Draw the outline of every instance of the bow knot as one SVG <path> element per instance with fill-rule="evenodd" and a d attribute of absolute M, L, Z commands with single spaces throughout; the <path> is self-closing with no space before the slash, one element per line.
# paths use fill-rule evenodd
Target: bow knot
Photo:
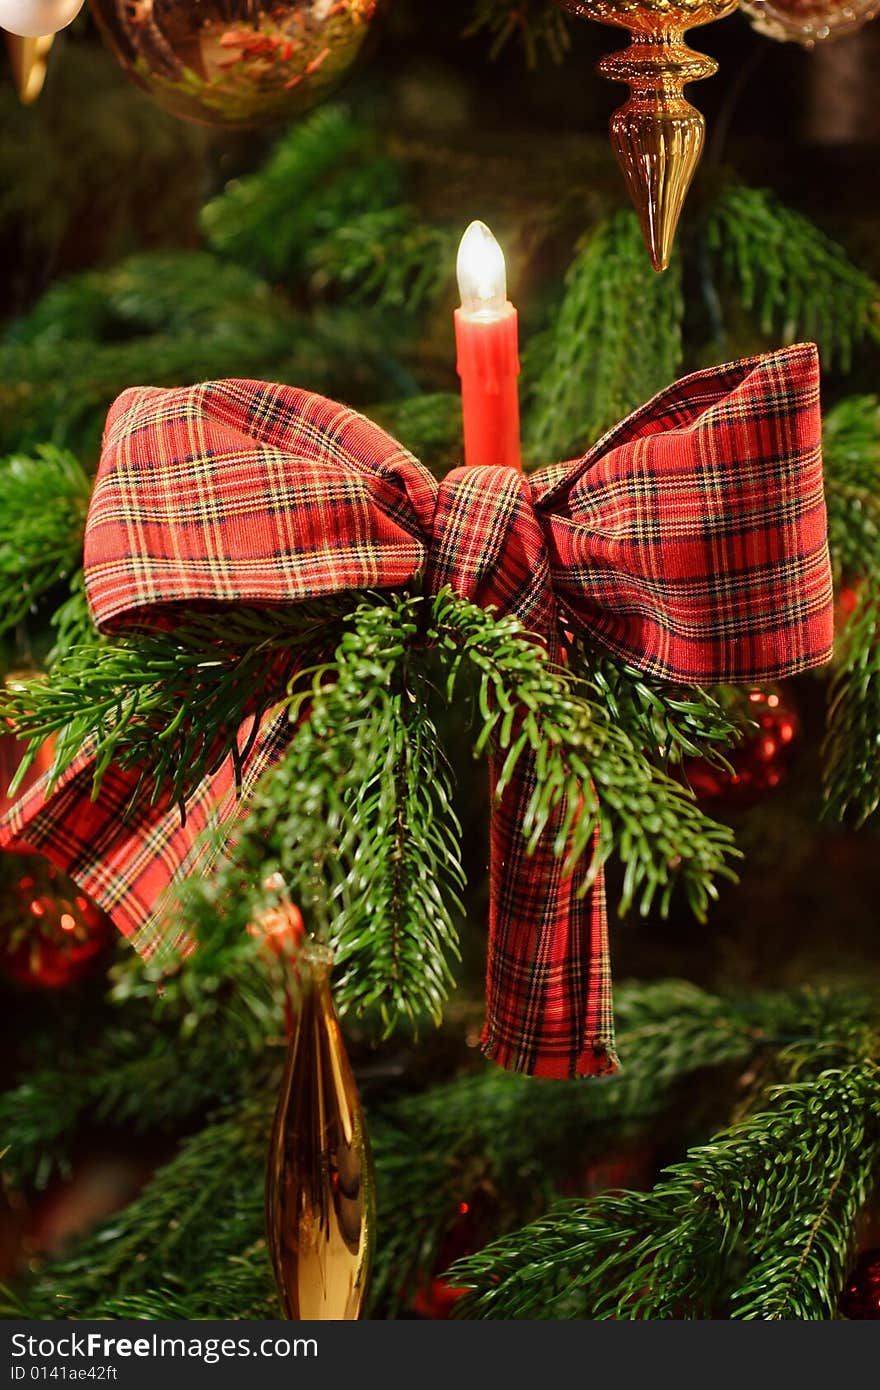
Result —
<path fill-rule="evenodd" d="M 544 532 L 535 511 L 532 486 L 526 475 L 504 467 L 454 468 L 439 485 L 426 568 L 428 591 L 435 593 L 445 586 L 480 606 L 516 616 L 528 629 L 548 637 L 555 626 L 556 611 L 551 582 L 549 558 Z"/>
<path fill-rule="evenodd" d="M 139 388 L 123 393 L 110 412 L 85 538 L 85 581 L 93 616 L 104 631 L 168 622 L 186 605 L 283 605 L 332 594 L 426 583 L 516 616 L 553 648 L 560 625 L 581 630 L 642 671 L 690 683 L 779 677 L 826 661 L 832 645 L 832 605 L 822 478 L 818 364 L 815 347 L 804 345 L 694 374 L 676 383 L 611 431 L 582 458 L 525 477 L 504 469 L 455 469 L 441 484 L 381 428 L 339 404 L 289 387 L 249 381 L 215 382 L 175 391 Z M 493 812 L 486 1052 L 503 1065 L 551 1077 L 600 1072 L 614 1067 L 604 896 L 601 878 L 585 897 L 581 870 L 565 876 L 552 844 L 559 827 L 551 822 L 533 854 L 526 853 L 522 828 L 538 780 L 538 759 L 525 755 Z M 229 764 L 208 777 L 188 801 L 186 825 L 168 806 L 139 805 L 132 820 L 121 816 L 137 784 L 138 770 L 109 769 L 96 804 L 90 801 L 93 764 L 87 748 L 50 793 L 45 783 L 11 811 L 0 833 L 6 848 L 44 853 L 82 883 L 146 954 L 157 948 L 156 903 L 169 883 L 203 867 L 200 834 L 206 824 L 233 820 L 240 809 Z M 284 713 L 264 720 L 244 769 L 245 792 L 284 749 L 291 732 Z"/>

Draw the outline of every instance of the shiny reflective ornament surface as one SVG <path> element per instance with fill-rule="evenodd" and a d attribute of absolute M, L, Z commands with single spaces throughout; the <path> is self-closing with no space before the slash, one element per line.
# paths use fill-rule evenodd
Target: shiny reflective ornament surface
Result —
<path fill-rule="evenodd" d="M 684 98 L 683 89 L 689 82 L 710 76 L 718 69 L 715 61 L 690 49 L 684 40 L 685 30 L 722 18 L 736 8 L 737 0 L 556 0 L 565 10 L 630 31 L 631 43 L 627 49 L 604 58 L 598 66 L 603 75 L 630 85 L 631 97 L 611 116 L 611 144 L 639 218 L 655 271 L 667 268 L 680 215 L 703 150 L 705 131 L 704 117 Z"/>
<path fill-rule="evenodd" d="M 801 722 L 789 688 L 775 685 L 751 688 L 746 694 L 746 715 L 749 725 L 741 743 L 725 752 L 726 766 L 715 765 L 703 759 L 686 759 L 683 765 L 686 780 L 702 805 L 713 803 L 729 809 L 742 808 L 754 803 L 783 785 L 787 779 L 793 754 L 799 741 Z"/>
<path fill-rule="evenodd" d="M 740 0 L 740 7 L 751 20 L 753 29 L 767 37 L 780 41 L 798 42 L 809 49 L 818 43 L 843 36 L 856 30 L 880 13 L 880 0 L 847 0 L 843 3 L 836 3 L 832 0 Z"/>
<path fill-rule="evenodd" d="M 126 74 L 161 106 L 177 116 L 209 124 L 244 127 L 262 125 L 296 117 L 321 102 L 345 78 L 361 51 L 379 7 L 378 0 L 91 0 L 92 10 L 103 35 Z"/>
<path fill-rule="evenodd" d="M 0 854 L 0 973 L 20 984 L 36 989 L 51 990 L 66 987 L 87 976 L 117 936 L 110 919 L 65 875 L 39 855 Z M 56 739 L 52 736 L 43 743 L 13 796 L 7 792 L 26 751 L 9 721 L 0 721 L 0 815 L 4 814 L 52 767 Z M 7 690 L 21 689 L 42 675 L 34 668 L 7 673 L 2 682 Z"/>
<path fill-rule="evenodd" d="M 355 1320 L 361 1315 L 367 1291 L 375 1228 L 375 1186 L 370 1148 L 359 1098 L 330 992 L 331 952 L 308 942 L 297 955 L 297 991 L 289 1051 L 272 1134 L 267 1175 L 266 1212 L 268 1238 L 283 1315 L 294 1320 Z"/>
<path fill-rule="evenodd" d="M 32 989 L 53 990 L 67 987 L 90 975 L 99 958 L 105 956 L 117 935 L 110 919 L 69 879 L 40 856 L 4 855 L 0 875 L 0 971 L 4 976 Z"/>
<path fill-rule="evenodd" d="M 40 37 L 53 35 L 70 24 L 82 8 L 84 0 L 0 0 L 0 27 L 14 35 L 24 37 Z"/>
<path fill-rule="evenodd" d="M 36 101 L 44 85 L 48 66 L 48 55 L 53 45 L 54 34 L 35 37 L 24 37 L 6 33 L 6 46 L 17 92 L 22 105 L 31 105 Z"/>

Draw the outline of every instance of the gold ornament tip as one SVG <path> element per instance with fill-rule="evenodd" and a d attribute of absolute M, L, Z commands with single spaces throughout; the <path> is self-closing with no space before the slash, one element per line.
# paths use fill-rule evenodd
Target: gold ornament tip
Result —
<path fill-rule="evenodd" d="M 23 106 L 32 105 L 40 95 L 47 75 L 48 55 L 54 40 L 54 34 L 35 37 L 24 37 L 7 32 L 5 36 L 7 51 L 19 100 Z"/>
<path fill-rule="evenodd" d="M 701 114 L 680 95 L 667 95 L 663 102 L 634 95 L 612 115 L 610 130 L 611 143 L 629 194 L 637 212 L 654 270 L 660 273 L 669 266 L 676 232 L 686 198 L 702 155 L 705 135 L 705 122 Z"/>
<path fill-rule="evenodd" d="M 671 259 L 675 237 L 685 200 L 701 157 L 704 139 L 703 117 L 693 109 L 656 116 L 633 112 L 624 107 L 616 115 L 612 123 L 612 144 L 631 198 L 635 206 L 654 270 L 659 273 L 667 269 Z"/>
<path fill-rule="evenodd" d="M 598 64 L 601 74 L 629 85 L 632 95 L 612 116 L 610 131 L 612 147 L 640 221 L 654 270 L 661 273 L 670 263 L 674 239 L 683 206 L 702 154 L 705 135 L 705 119 L 683 96 L 684 85 L 712 75 L 717 69 L 715 61 L 689 48 L 680 31 L 662 29 L 654 33 L 633 33 L 629 48 L 607 56 Z"/>

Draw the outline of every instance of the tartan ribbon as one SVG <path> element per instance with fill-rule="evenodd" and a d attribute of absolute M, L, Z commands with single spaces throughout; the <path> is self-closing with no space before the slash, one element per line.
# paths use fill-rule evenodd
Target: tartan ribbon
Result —
<path fill-rule="evenodd" d="M 506 469 L 455 469 L 441 483 L 377 425 L 335 402 L 286 386 L 227 380 L 179 390 L 131 388 L 111 408 L 86 531 L 84 561 L 88 597 L 97 625 L 107 633 L 170 622 L 187 605 L 280 605 L 351 590 L 451 586 L 457 594 L 517 617 L 556 653 L 562 617 L 641 670 L 679 682 L 748 681 L 780 677 L 827 661 L 832 643 L 831 586 L 822 478 L 818 359 L 809 344 L 695 373 L 671 386 L 607 434 L 583 458 L 526 476 Z M 490 930 L 484 1051 L 503 1066 L 544 1076 L 602 1073 L 615 1067 L 603 883 L 581 896 L 582 869 L 565 876 L 552 848 L 554 823 L 530 856 L 520 828 L 538 773 L 527 756 L 492 812 Z M 292 730 L 277 709 L 265 715 L 244 769 L 244 796 L 238 799 L 229 763 L 204 780 L 189 800 L 185 825 L 172 805 L 138 806 L 129 820 L 121 818 L 138 773 L 111 767 L 96 802 L 89 800 L 93 761 L 87 746 L 51 792 L 41 783 L 9 813 L 0 833 L 5 848 L 42 852 L 82 884 L 146 956 L 155 954 L 174 931 L 156 909 L 171 882 L 209 867 L 199 833 L 209 824 L 234 823 L 258 778 L 283 752 Z"/>

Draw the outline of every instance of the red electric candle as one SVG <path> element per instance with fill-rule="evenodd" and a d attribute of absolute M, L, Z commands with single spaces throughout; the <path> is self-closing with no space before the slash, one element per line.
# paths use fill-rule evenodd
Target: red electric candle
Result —
<path fill-rule="evenodd" d="M 519 370 L 517 309 L 507 300 L 506 267 L 503 252 L 489 228 L 482 222 L 473 222 L 464 235 L 458 254 L 458 278 L 462 303 L 455 315 L 458 368 L 461 377 L 466 465 L 471 466 L 505 466 L 522 469 L 521 456 L 518 381 Z"/>

